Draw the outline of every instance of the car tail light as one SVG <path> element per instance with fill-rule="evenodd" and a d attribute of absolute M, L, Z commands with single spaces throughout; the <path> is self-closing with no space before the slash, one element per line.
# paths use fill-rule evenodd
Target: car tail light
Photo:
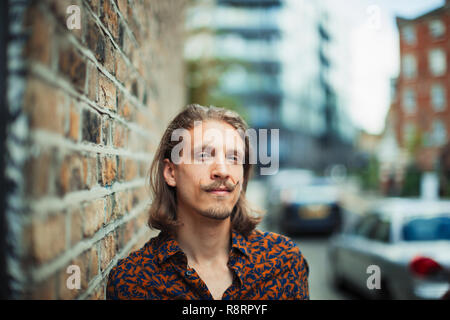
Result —
<path fill-rule="evenodd" d="M 421 276 L 426 276 L 434 274 L 442 270 L 442 267 L 435 261 L 433 259 L 421 256 L 420 256 L 413 258 L 413 259 L 410 263 L 410 268 L 414 274 Z"/>

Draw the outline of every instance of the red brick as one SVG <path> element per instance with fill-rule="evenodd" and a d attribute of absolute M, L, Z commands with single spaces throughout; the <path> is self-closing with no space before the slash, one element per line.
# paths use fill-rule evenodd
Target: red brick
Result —
<path fill-rule="evenodd" d="M 110 73 L 114 75 L 116 70 L 116 60 L 115 56 L 119 54 L 115 51 L 115 48 L 110 40 L 108 40 L 104 43 L 106 44 L 105 51 L 105 59 L 104 66 L 108 71 Z"/>
<path fill-rule="evenodd" d="M 95 57 L 100 63 L 104 63 L 105 59 L 105 36 L 98 26 L 93 20 L 89 20 L 87 26 L 88 24 L 86 35 L 86 44 L 89 49 L 94 53 Z"/>
<path fill-rule="evenodd" d="M 84 211 L 84 236 L 89 237 L 93 236 L 102 226 L 104 222 L 105 212 L 105 199 L 102 198 L 92 201 L 85 206 Z"/>
<path fill-rule="evenodd" d="M 110 109 L 114 111 L 116 110 L 116 87 L 113 82 L 100 73 L 99 75 L 99 84 L 98 88 L 99 100 L 99 105 L 106 108 Z"/>
<path fill-rule="evenodd" d="M 25 49 L 25 56 L 33 60 L 39 61 L 39 62 L 49 66 L 51 61 L 51 48 L 52 44 L 51 39 L 55 38 L 52 25 L 44 16 L 38 8 L 31 6 L 28 11 L 26 17 L 25 25 L 31 32 L 29 39 L 26 44 Z"/>
<path fill-rule="evenodd" d="M 137 175 L 138 169 L 136 161 L 132 159 L 127 159 L 125 162 L 125 169 L 124 167 L 125 175 L 125 180 L 128 181 L 133 180 Z"/>
<path fill-rule="evenodd" d="M 90 6 L 92 11 L 97 15 L 99 14 L 100 2 L 100 0 L 89 0 L 87 1 L 89 5 Z"/>
<path fill-rule="evenodd" d="M 124 215 L 124 212 L 125 200 L 122 193 L 118 193 L 116 192 L 108 197 L 107 202 L 107 223 L 108 223 L 113 220 L 115 220 L 119 218 Z"/>
<path fill-rule="evenodd" d="M 101 7 L 101 20 L 105 25 L 105 26 L 110 32 L 114 39 L 117 39 L 118 35 L 118 17 L 117 13 L 113 7 L 112 3 L 111 5 L 111 0 L 104 0 L 103 3 L 103 7 Z"/>
<path fill-rule="evenodd" d="M 115 181 L 117 169 L 116 158 L 114 157 L 102 157 L 101 160 L 101 181 L 103 186 L 108 185 L 110 185 Z"/>
<path fill-rule="evenodd" d="M 111 122 L 108 116 L 104 116 L 102 119 L 102 141 L 103 145 L 108 146 L 112 144 L 111 129 Z"/>
<path fill-rule="evenodd" d="M 126 144 L 127 138 L 127 128 L 126 128 L 121 124 L 116 122 L 113 127 L 113 146 L 117 148 L 123 148 L 127 143 Z"/>
<path fill-rule="evenodd" d="M 69 114 L 69 129 L 68 136 L 71 140 L 76 141 L 78 141 L 80 134 L 79 135 L 80 127 L 80 114 L 79 112 L 74 105 L 74 101 L 71 101 L 70 109 Z"/>
<path fill-rule="evenodd" d="M 93 246 L 88 252 L 90 261 L 89 268 L 89 274 L 88 281 L 91 282 L 98 274 L 99 261 L 98 254 L 96 247 L 97 246 Z"/>
<path fill-rule="evenodd" d="M 121 91 L 118 95 L 118 104 L 117 106 L 119 115 L 128 121 L 134 121 L 135 115 L 135 109 L 131 103 L 129 101 L 124 95 Z"/>
<path fill-rule="evenodd" d="M 29 196 L 34 197 L 41 197 L 45 195 L 49 192 L 49 177 L 51 165 L 51 159 L 52 159 L 50 151 L 43 150 L 37 155 L 33 155 L 29 158 L 27 160 L 25 164 L 25 170 L 24 168 L 26 183 L 26 192 Z"/>
<path fill-rule="evenodd" d="M 98 102 L 98 70 L 97 68 L 94 64 L 90 63 L 88 65 L 89 72 L 88 85 L 88 90 L 87 94 L 89 99 L 94 102 Z"/>
<path fill-rule="evenodd" d="M 116 177 L 117 181 L 122 182 L 124 181 L 125 177 L 124 166 L 125 158 L 122 156 L 117 156 L 117 168 Z"/>
<path fill-rule="evenodd" d="M 118 53 L 116 60 L 116 67 L 115 72 L 117 80 L 123 84 L 124 85 L 127 81 L 130 72 L 126 63 L 123 57 L 119 54 Z"/>
<path fill-rule="evenodd" d="M 101 270 L 103 271 L 107 268 L 111 261 L 114 257 L 116 253 L 116 245 L 115 236 L 113 232 L 112 232 L 107 235 L 101 241 L 101 253 L 100 262 Z"/>
<path fill-rule="evenodd" d="M 48 130 L 63 135 L 64 133 L 64 128 L 66 109 L 66 99 L 62 92 L 40 80 L 31 78 L 28 82 L 24 99 L 24 108 L 30 119 L 30 127 L 32 128 Z"/>
<path fill-rule="evenodd" d="M 82 158 L 83 164 L 83 182 L 86 187 L 90 189 L 96 185 L 97 183 L 97 179 L 98 175 L 97 170 L 97 157 L 86 156 Z"/>
<path fill-rule="evenodd" d="M 79 208 L 75 208 L 71 210 L 70 217 L 71 240 L 71 246 L 73 246 L 83 239 L 83 223 L 82 214 Z"/>
<path fill-rule="evenodd" d="M 32 222 L 31 231 L 32 257 L 39 263 L 47 262 L 55 258 L 65 250 L 66 246 L 65 215 L 61 213 L 56 213 L 42 220 L 40 219 L 36 219 Z"/>
<path fill-rule="evenodd" d="M 96 144 L 101 144 L 101 118 L 99 114 L 95 111 L 94 111 L 87 108 L 82 111 L 82 140 L 90 142 Z"/>
<path fill-rule="evenodd" d="M 72 47 L 66 44 L 60 48 L 59 57 L 59 71 L 71 81 L 75 88 L 77 90 L 82 93 L 84 92 L 86 79 L 86 74 L 87 66 L 86 61 L 82 58 L 80 53 Z"/>
<path fill-rule="evenodd" d="M 127 19 L 127 7 L 129 6 L 128 1 L 129 0 L 118 0 L 117 2 L 118 8 L 124 18 Z"/>
<path fill-rule="evenodd" d="M 58 183 L 59 187 L 59 194 L 62 195 L 66 193 L 80 190 L 84 188 L 83 179 L 83 174 L 84 170 L 81 156 L 78 154 L 71 154 L 65 156 L 63 161 L 61 165 L 60 174 Z"/>

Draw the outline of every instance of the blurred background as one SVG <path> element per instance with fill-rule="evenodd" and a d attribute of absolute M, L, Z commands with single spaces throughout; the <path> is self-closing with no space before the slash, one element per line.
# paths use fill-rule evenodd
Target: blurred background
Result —
<path fill-rule="evenodd" d="M 280 170 L 273 176 L 261 175 L 257 164 L 248 192 L 249 197 L 266 212 L 261 228 L 289 235 L 295 239 L 310 265 L 311 299 L 406 298 L 440 298 L 448 288 L 448 276 L 419 274 L 410 268 L 413 258 L 431 259 L 419 262 L 419 268 L 427 263 L 447 269 L 450 261 L 450 106 L 449 102 L 450 72 L 448 68 L 450 49 L 450 2 L 436 0 L 406 1 L 362 0 L 340 1 L 278 0 L 199 0 L 190 2 L 186 16 L 187 37 L 184 51 L 187 67 L 188 102 L 217 105 L 233 109 L 243 115 L 252 128 L 279 129 L 279 156 Z M 427 236 L 405 240 L 402 235 L 408 221 L 424 216 L 428 219 L 442 214 L 442 219 L 427 228 Z M 369 290 L 366 283 L 370 273 L 365 269 L 373 264 L 381 267 L 381 289 Z M 407 245 L 417 247 L 406 255 L 399 254 Z M 383 212 L 381 202 L 389 200 L 390 206 Z M 373 221 L 364 221 L 373 216 Z"/>
<path fill-rule="evenodd" d="M 253 129 L 279 130 L 279 140 L 264 146 L 279 167 L 275 174 L 263 175 L 260 170 L 271 165 L 258 160 L 246 194 L 254 206 L 266 212 L 259 229 L 288 235 L 296 242 L 309 265 L 310 299 L 441 299 L 449 291 L 450 272 L 450 1 L 436 0 L 12 0 L 0 1 L 0 155 L 0 297 L 16 299 L 104 299 L 109 271 L 122 259 L 158 233 L 146 226 L 149 205 L 148 170 L 166 125 L 188 102 L 223 107 L 238 111 Z M 78 279 L 70 271 L 74 265 L 79 267 Z"/>

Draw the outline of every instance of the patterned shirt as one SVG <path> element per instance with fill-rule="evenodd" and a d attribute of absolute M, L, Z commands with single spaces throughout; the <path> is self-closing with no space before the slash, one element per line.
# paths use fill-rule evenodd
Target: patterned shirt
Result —
<path fill-rule="evenodd" d="M 294 242 L 287 237 L 273 233 L 254 230 L 248 237 L 244 236 L 233 230 L 231 236 L 231 247 L 228 264 L 233 274 L 233 280 L 222 296 L 222 300 L 246 300 L 251 299 L 260 300 L 309 299 L 308 278 L 309 270 L 307 262 Z M 174 237 L 167 233 L 160 232 L 158 236 L 151 239 L 140 249 L 130 254 L 127 258 L 120 260 L 110 273 L 107 286 L 107 299 L 181 299 L 185 300 L 202 299 L 214 299 L 206 285 L 195 271 L 187 267 L 187 259 Z"/>

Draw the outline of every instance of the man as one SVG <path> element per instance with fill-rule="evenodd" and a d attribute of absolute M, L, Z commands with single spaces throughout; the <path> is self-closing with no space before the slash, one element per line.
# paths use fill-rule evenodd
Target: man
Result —
<path fill-rule="evenodd" d="M 107 299 L 309 299 L 308 282 L 308 265 L 297 246 L 289 238 L 273 233 L 264 232 L 254 229 L 261 218 L 250 214 L 245 196 L 248 180 L 252 166 L 249 162 L 250 146 L 248 136 L 244 135 L 247 125 L 235 112 L 220 108 L 189 105 L 170 123 L 162 138 L 150 170 L 150 183 L 154 197 L 150 208 L 149 227 L 161 230 L 158 236 L 149 240 L 141 249 L 120 260 L 109 276 L 107 291 Z"/>

